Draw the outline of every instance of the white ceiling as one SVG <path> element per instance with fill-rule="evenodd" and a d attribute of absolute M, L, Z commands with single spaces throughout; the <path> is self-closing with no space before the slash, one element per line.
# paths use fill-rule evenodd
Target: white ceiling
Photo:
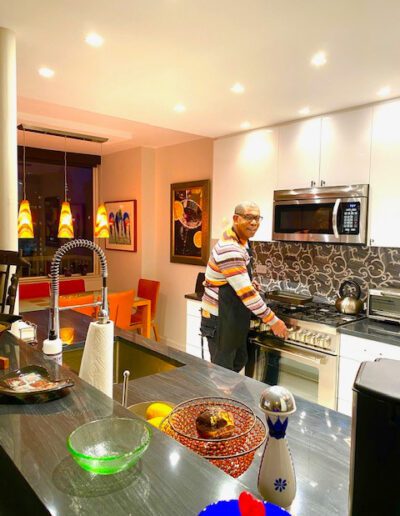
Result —
<path fill-rule="evenodd" d="M 142 123 L 170 129 L 192 135 L 184 135 L 171 132 L 173 143 L 191 139 L 198 135 L 215 137 L 241 131 L 240 124 L 247 119 L 255 128 L 299 118 L 298 110 L 308 104 L 312 115 L 376 101 L 378 88 L 391 85 L 391 97 L 400 95 L 400 0 L 58 0 L 0 0 L 0 26 L 15 30 L 17 38 L 18 95 L 26 102 L 22 118 L 29 119 L 29 106 L 49 106 L 49 112 L 34 108 L 31 118 L 48 117 L 47 122 L 70 129 L 74 126 L 68 113 L 81 113 L 80 124 L 87 124 L 85 114 L 94 113 L 104 116 L 99 123 L 107 133 L 107 117 L 113 117 L 122 122 L 134 121 L 135 127 L 129 134 L 135 134 L 138 144 Z M 91 31 L 99 32 L 106 40 L 102 48 L 94 49 L 84 42 L 85 35 Z M 327 53 L 328 63 L 319 69 L 310 66 L 310 57 L 320 49 Z M 44 79 L 36 72 L 41 65 L 53 68 L 56 73 L 52 79 Z M 237 80 L 247 88 L 242 95 L 233 94 L 229 89 Z M 155 136 L 149 146 L 169 145 L 169 141 Z M 53 117 L 51 106 L 74 109 Z M 186 112 L 178 114 L 172 108 L 179 102 L 186 104 Z"/>

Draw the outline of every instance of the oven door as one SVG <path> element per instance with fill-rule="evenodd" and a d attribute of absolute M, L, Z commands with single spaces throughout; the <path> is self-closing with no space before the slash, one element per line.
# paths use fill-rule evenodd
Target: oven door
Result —
<path fill-rule="evenodd" d="M 273 239 L 280 240 L 337 243 L 365 244 L 367 235 L 366 229 L 367 215 L 367 197 L 355 197 L 353 198 L 325 198 L 288 200 L 286 201 L 274 201 L 273 234 Z"/>
<path fill-rule="evenodd" d="M 332 409 L 337 409 L 337 402 L 338 357 L 313 350 L 308 350 L 270 337 L 256 338 L 249 339 L 248 346 L 249 359 L 246 368 L 246 375 L 269 385 L 281 385 L 290 390 L 293 394 Z"/>

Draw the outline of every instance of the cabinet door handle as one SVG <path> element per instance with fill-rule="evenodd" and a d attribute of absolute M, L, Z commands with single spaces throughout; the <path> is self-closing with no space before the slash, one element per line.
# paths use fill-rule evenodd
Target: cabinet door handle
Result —
<path fill-rule="evenodd" d="M 374 239 L 371 238 L 370 241 L 370 246 L 372 246 L 374 242 Z"/>
<path fill-rule="evenodd" d="M 311 187 L 315 187 L 316 183 L 315 181 L 311 181 Z"/>
<path fill-rule="evenodd" d="M 326 182 L 323 180 L 321 180 L 321 187 L 325 186 Z"/>

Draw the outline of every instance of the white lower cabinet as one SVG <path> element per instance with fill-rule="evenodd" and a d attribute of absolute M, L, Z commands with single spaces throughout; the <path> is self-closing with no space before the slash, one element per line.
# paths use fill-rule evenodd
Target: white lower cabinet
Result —
<path fill-rule="evenodd" d="M 205 360 L 210 361 L 207 339 L 203 338 L 203 357 L 202 357 L 202 352 L 200 328 L 201 320 L 201 301 L 187 300 L 186 329 L 186 352 L 199 358 L 205 358 Z"/>
<path fill-rule="evenodd" d="M 365 361 L 373 361 L 379 357 L 400 360 L 400 347 L 380 342 L 348 335 L 342 333 L 340 348 L 339 373 L 338 404 L 338 411 L 351 416 L 352 406 L 353 387 L 354 381 L 361 363 Z"/>

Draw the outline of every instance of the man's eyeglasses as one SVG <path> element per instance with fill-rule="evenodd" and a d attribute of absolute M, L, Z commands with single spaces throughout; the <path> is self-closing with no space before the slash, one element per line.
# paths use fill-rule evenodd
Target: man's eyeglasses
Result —
<path fill-rule="evenodd" d="M 262 221 L 263 219 L 263 217 L 258 215 L 244 214 L 238 214 L 240 213 L 236 214 L 239 215 L 244 219 L 249 222 L 252 222 L 253 220 L 258 223 Z"/>

